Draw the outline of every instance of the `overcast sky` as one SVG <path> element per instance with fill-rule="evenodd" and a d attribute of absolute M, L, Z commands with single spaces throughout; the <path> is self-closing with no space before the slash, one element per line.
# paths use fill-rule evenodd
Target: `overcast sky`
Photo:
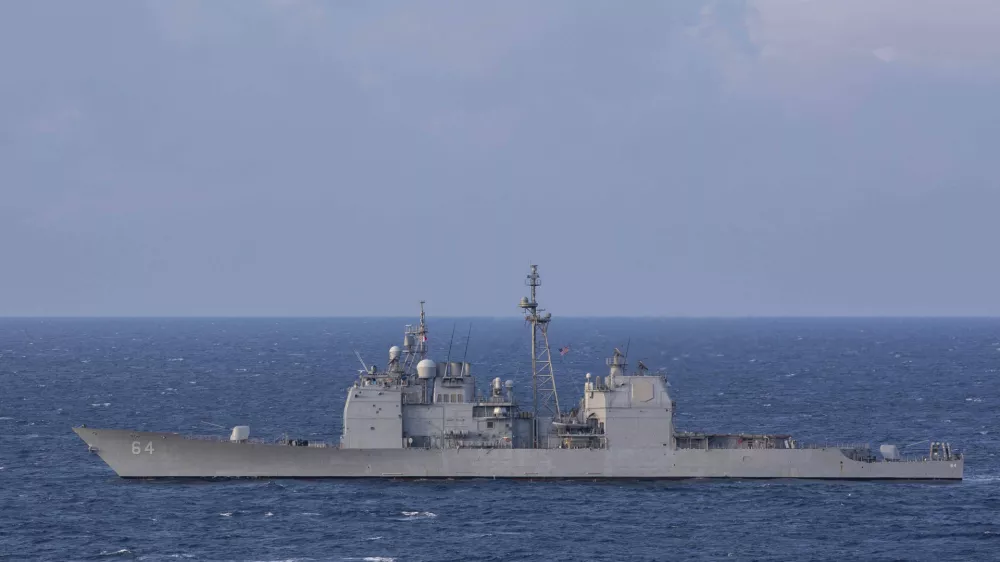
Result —
<path fill-rule="evenodd" d="M 515 315 L 529 262 L 539 263 L 544 281 L 540 301 L 556 315 L 1000 315 L 1000 3 L 995 0 L 849 0 L 442 2 L 185 0 L 61 2 L 0 2 L 0 315 L 413 315 L 421 298 L 433 315 Z"/>

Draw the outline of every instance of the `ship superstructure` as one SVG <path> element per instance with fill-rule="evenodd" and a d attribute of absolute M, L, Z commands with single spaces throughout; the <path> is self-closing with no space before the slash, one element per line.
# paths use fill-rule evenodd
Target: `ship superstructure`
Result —
<path fill-rule="evenodd" d="M 249 426 L 235 426 L 229 439 L 194 437 L 172 433 L 78 427 L 73 430 L 122 477 L 203 477 L 582 478 L 718 478 L 962 479 L 965 458 L 946 443 L 932 442 L 926 457 L 903 458 L 894 445 L 882 445 L 876 455 L 869 445 L 804 445 L 784 434 L 712 434 L 677 431 L 674 425 L 675 408 L 664 373 L 651 373 L 641 361 L 636 371 L 629 374 L 626 355 L 616 348 L 608 360 L 606 377 L 585 375 L 580 403 L 568 411 L 560 410 L 548 340 L 551 314 L 538 307 L 539 268 L 532 264 L 527 280 L 531 293 L 519 303 L 531 325 L 532 403 L 527 409 L 517 400 L 513 381 L 495 377 L 480 389 L 469 362 L 436 362 L 428 356 L 426 320 L 422 301 L 419 325 L 405 327 L 402 347 L 390 347 L 385 369 L 366 367 L 347 391 L 340 442 L 334 444 L 287 438 L 272 443 L 251 438 Z"/>

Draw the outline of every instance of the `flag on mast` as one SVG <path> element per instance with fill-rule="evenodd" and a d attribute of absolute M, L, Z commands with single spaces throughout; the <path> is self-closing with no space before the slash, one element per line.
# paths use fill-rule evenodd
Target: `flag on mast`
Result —
<path fill-rule="evenodd" d="M 559 349 L 560 354 L 563 356 L 567 354 L 570 350 L 570 348 L 568 345 Z"/>

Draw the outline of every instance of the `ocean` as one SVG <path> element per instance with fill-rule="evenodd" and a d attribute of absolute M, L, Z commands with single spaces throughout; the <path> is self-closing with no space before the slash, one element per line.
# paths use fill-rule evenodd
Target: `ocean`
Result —
<path fill-rule="evenodd" d="M 796 481 L 704 481 L 628 482 L 242 480 L 224 481 L 136 481 L 120 479 L 70 431 L 76 425 L 228 435 L 231 426 L 247 424 L 255 437 L 293 436 L 334 442 L 339 435 L 345 392 L 361 367 L 354 350 L 369 364 L 385 365 L 388 347 L 401 343 L 403 325 L 416 319 L 0 319 L 0 560 L 412 561 L 801 560 L 1000 560 L 1000 319 L 554 319 L 550 332 L 561 406 L 570 407 L 580 401 L 585 372 L 605 376 L 605 360 L 616 346 L 669 377 L 679 430 L 790 432 L 801 442 L 895 443 L 912 453 L 926 452 L 928 440 L 947 441 L 967 455 L 965 481 L 953 483 Z M 430 319 L 432 358 L 471 361 L 481 389 L 494 377 L 513 380 L 522 400 L 530 399 L 529 329 L 521 319 Z"/>

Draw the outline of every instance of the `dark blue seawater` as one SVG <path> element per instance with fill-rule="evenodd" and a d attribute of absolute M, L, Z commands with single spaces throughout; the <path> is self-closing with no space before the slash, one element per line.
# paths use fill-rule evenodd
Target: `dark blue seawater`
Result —
<path fill-rule="evenodd" d="M 663 320 L 645 319 L 557 319 L 551 329 L 553 347 L 570 345 L 570 353 L 554 360 L 563 405 L 580 400 L 584 372 L 605 375 L 604 357 L 630 340 L 630 358 L 668 371 L 681 430 L 792 432 L 801 441 L 893 442 L 923 451 L 927 439 L 946 440 L 967 454 L 966 481 L 951 484 L 797 481 L 550 482 L 466 481 L 399 482 L 259 480 L 206 482 L 121 480 L 69 430 L 74 425 L 229 434 L 210 425 L 250 424 L 254 436 L 336 440 L 340 430 L 344 392 L 360 367 L 351 349 L 359 349 L 369 363 L 384 364 L 387 347 L 400 342 L 403 319 L 167 319 L 0 319 L 0 558 L 14 560 L 398 560 L 735 560 L 1000 560 L 1000 319 Z M 520 320 L 475 320 L 468 355 L 482 384 L 496 376 L 513 379 L 527 397 L 528 331 Z M 453 323 L 464 337 L 469 320 L 436 320 L 431 324 L 433 357 L 443 361 Z M 452 357 L 464 354 L 464 338 L 458 336 Z"/>

